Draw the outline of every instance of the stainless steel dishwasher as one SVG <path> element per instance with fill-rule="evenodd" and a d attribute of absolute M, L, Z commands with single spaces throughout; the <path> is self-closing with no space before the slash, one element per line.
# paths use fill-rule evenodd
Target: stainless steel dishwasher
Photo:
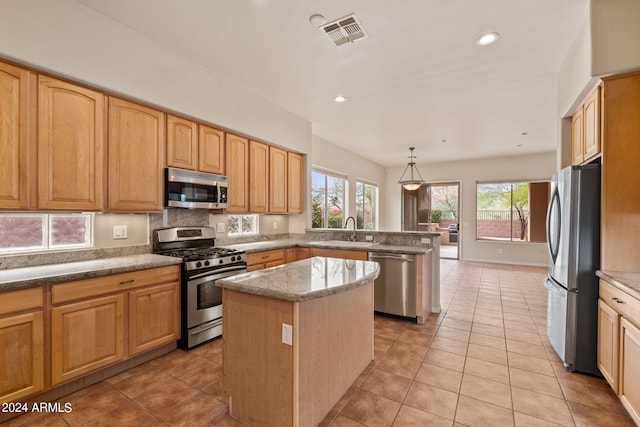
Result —
<path fill-rule="evenodd" d="M 394 253 L 372 252 L 368 252 L 369 261 L 377 261 L 380 265 L 380 273 L 374 282 L 374 310 L 377 312 L 413 318 L 417 317 L 416 304 L 416 290 L 417 276 L 416 255 Z"/>

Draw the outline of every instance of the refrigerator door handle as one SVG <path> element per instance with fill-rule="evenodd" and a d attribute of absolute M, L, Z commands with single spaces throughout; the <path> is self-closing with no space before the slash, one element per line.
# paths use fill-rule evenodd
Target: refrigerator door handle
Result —
<path fill-rule="evenodd" d="M 552 197 L 547 215 L 547 246 L 554 265 L 558 256 L 561 230 L 562 223 L 561 225 L 560 198 L 559 193 L 556 186 Z M 550 235 L 552 234 L 551 225 L 552 218 L 556 213 L 556 209 L 557 211 L 556 219 L 557 225 L 555 228 L 555 236 Z"/>

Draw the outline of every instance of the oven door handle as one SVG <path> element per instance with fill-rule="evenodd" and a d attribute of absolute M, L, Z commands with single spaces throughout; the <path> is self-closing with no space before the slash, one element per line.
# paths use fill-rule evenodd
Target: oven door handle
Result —
<path fill-rule="evenodd" d="M 196 282 L 197 278 L 197 283 L 192 284 L 199 284 L 210 280 L 223 273 L 238 271 L 239 273 L 246 272 L 246 266 L 231 266 L 233 267 L 228 267 L 202 273 L 189 277 L 187 278 L 188 282 Z M 222 277 L 229 276 L 231 275 L 227 274 Z"/>
<path fill-rule="evenodd" d="M 203 326 L 196 329 L 190 330 L 189 333 L 191 335 L 195 335 L 201 333 L 205 331 L 222 325 L 222 320 L 221 320 L 208 324 L 207 324 Z"/>

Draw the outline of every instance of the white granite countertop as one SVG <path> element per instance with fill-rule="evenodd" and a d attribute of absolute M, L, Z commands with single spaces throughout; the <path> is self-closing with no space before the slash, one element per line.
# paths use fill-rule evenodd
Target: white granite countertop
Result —
<path fill-rule="evenodd" d="M 426 246 L 391 245 L 374 242 L 373 243 L 364 241 L 352 242 L 339 240 L 311 241 L 296 239 L 282 239 L 280 240 L 264 241 L 230 245 L 226 244 L 220 246 L 246 251 L 246 252 L 251 253 L 269 250 L 286 248 L 298 246 L 301 247 L 312 247 L 332 249 L 344 249 L 357 251 L 374 252 L 385 252 L 411 254 L 425 254 L 433 249 Z"/>
<path fill-rule="evenodd" d="M 46 265 L 0 270 L 0 292 L 5 291 L 38 286 L 97 277 L 113 274 L 179 264 L 183 261 L 179 258 L 150 254 L 135 255 L 94 260 Z"/>
<path fill-rule="evenodd" d="M 603 271 L 599 270 L 595 273 L 604 280 L 610 283 L 614 286 L 629 294 L 640 301 L 640 272 L 625 272 Z"/>
<path fill-rule="evenodd" d="M 296 302 L 309 300 L 347 291 L 364 285 L 373 280 L 378 276 L 380 268 L 377 262 L 350 260 L 336 258 L 314 257 L 283 265 L 234 276 L 218 280 L 215 284 L 221 287 L 237 291 L 260 295 L 273 298 Z"/>

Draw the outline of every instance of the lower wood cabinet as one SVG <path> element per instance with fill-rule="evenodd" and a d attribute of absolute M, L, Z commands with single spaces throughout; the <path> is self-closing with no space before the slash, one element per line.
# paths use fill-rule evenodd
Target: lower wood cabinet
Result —
<path fill-rule="evenodd" d="M 598 349 L 597 358 L 598 368 L 603 375 L 608 381 L 614 392 L 618 393 L 618 358 L 619 354 L 618 347 L 619 321 L 619 314 L 601 299 L 598 302 Z"/>
<path fill-rule="evenodd" d="M 129 354 L 133 355 L 141 353 L 162 345 L 175 341 L 179 338 L 180 322 L 180 288 L 174 283 L 153 286 L 129 292 Z"/>
<path fill-rule="evenodd" d="M 285 263 L 285 249 L 274 249 L 276 250 L 271 250 L 251 253 L 247 254 L 246 260 L 247 262 L 247 271 L 253 271 L 268 268 L 275 266 L 281 265 Z"/>
<path fill-rule="evenodd" d="M 620 327 L 620 377 L 619 392 L 620 398 L 626 408 L 629 412 L 636 423 L 640 423 L 640 329 L 622 317 Z"/>
<path fill-rule="evenodd" d="M 51 292 L 52 297 L 51 320 L 51 386 L 72 380 L 144 352 L 178 340 L 180 336 L 180 266 L 170 266 L 113 275 L 53 285 Z"/>
<path fill-rule="evenodd" d="M 43 295 L 42 288 L 33 288 L 24 290 L 8 292 L 0 294 L 0 403 L 14 401 L 36 393 L 44 389 L 44 364 L 43 321 Z"/>
<path fill-rule="evenodd" d="M 52 386 L 89 373 L 93 371 L 124 359 L 124 295 L 117 294 L 59 306 L 52 308 L 51 315 L 52 322 L 51 329 L 52 348 L 51 367 L 51 378 Z"/>
<path fill-rule="evenodd" d="M 311 248 L 311 253 L 309 254 L 313 257 L 316 256 L 349 259 L 357 260 L 361 260 L 365 261 L 368 260 L 368 252 L 361 251 L 345 250 L 339 249 L 317 248 Z"/>

